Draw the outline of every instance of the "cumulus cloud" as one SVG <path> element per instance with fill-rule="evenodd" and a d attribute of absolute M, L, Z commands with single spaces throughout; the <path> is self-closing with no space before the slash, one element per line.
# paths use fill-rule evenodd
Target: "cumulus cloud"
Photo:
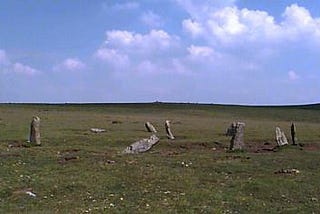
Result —
<path fill-rule="evenodd" d="M 67 70 L 73 71 L 78 70 L 84 69 L 85 68 L 85 64 L 83 62 L 76 58 L 69 58 L 65 60 L 62 64 L 63 67 Z"/>
<path fill-rule="evenodd" d="M 119 53 L 119 51 L 115 49 L 105 48 L 101 48 L 96 51 L 95 56 L 98 59 L 102 61 L 104 61 L 116 67 L 126 67 L 129 63 L 129 59 L 127 55 Z"/>
<path fill-rule="evenodd" d="M 216 1 L 208 0 L 176 0 L 177 3 L 190 14 L 193 19 L 200 19 L 204 18 L 204 15 L 209 14 L 220 9 L 225 7 L 235 5 L 233 4 L 237 1 L 235 0 L 214 0 Z"/>
<path fill-rule="evenodd" d="M 25 75 L 34 75 L 42 72 L 28 65 L 18 62 L 11 62 L 7 55 L 5 50 L 0 49 L 0 72 L 7 74 L 13 73 Z"/>
<path fill-rule="evenodd" d="M 125 48 L 132 51 L 133 50 L 136 52 L 149 52 L 155 50 L 161 50 L 168 49 L 174 42 L 175 38 L 171 36 L 166 32 L 162 30 L 152 30 L 147 34 L 143 34 L 126 31 L 113 30 L 106 32 L 106 37 L 105 45 L 114 48 Z"/>
<path fill-rule="evenodd" d="M 285 34 L 285 37 L 290 39 L 293 40 L 298 40 L 301 38 L 307 38 L 305 37 L 312 39 L 312 42 L 317 40 L 319 45 L 320 34 L 320 18 L 313 18 L 310 13 L 306 8 L 301 7 L 296 4 L 292 5 L 287 7 L 284 13 L 283 12 L 284 21 L 281 23 L 283 34 Z"/>
<path fill-rule="evenodd" d="M 86 68 L 86 65 L 80 60 L 76 58 L 67 58 L 61 63 L 53 68 L 54 71 L 77 71 L 82 70 Z"/>
<path fill-rule="evenodd" d="M 162 18 L 157 14 L 152 11 L 149 10 L 149 11 L 143 13 L 140 18 L 143 23 L 153 28 L 157 28 L 163 26 L 164 22 Z"/>
<path fill-rule="evenodd" d="M 39 71 L 29 66 L 25 65 L 21 63 L 14 63 L 13 66 L 13 70 L 14 72 L 28 75 L 33 75 L 37 73 L 39 73 Z"/>
<path fill-rule="evenodd" d="M 212 48 L 205 46 L 197 46 L 191 45 L 188 49 L 190 55 L 196 57 L 207 57 L 213 54 L 213 52 L 214 52 Z"/>
<path fill-rule="evenodd" d="M 188 32 L 194 37 L 196 37 L 202 34 L 204 30 L 203 29 L 201 23 L 194 21 L 190 19 L 185 19 L 187 20 L 183 20 L 182 25 L 183 25 L 183 29 Z"/>
<path fill-rule="evenodd" d="M 191 10 L 190 15 L 192 19 L 189 18 L 182 21 L 183 28 L 193 36 L 200 36 L 212 44 L 217 45 L 241 45 L 248 42 L 252 44 L 258 43 L 261 45 L 262 43 L 266 45 L 279 44 L 279 42 L 286 42 L 288 39 L 295 42 L 303 41 L 303 39 L 308 38 L 314 43 L 320 40 L 320 18 L 313 18 L 308 10 L 295 4 L 288 6 L 283 14 L 283 20 L 276 24 L 274 17 L 264 11 L 254 10 L 250 10 L 246 8 L 240 9 L 234 5 L 213 9 L 209 5 L 202 5 L 203 10 Z M 205 9 L 205 13 L 201 12 Z"/>
<path fill-rule="evenodd" d="M 109 65 L 113 67 L 113 69 L 122 69 L 129 68 L 130 64 L 130 70 L 141 70 L 145 71 L 156 70 L 163 70 L 161 69 L 154 69 L 156 65 L 159 65 L 159 61 L 166 61 L 175 49 L 179 42 L 179 38 L 175 36 L 169 34 L 163 30 L 156 30 L 152 29 L 148 33 L 144 34 L 127 31 L 116 30 L 106 31 L 106 39 L 101 47 L 94 54 L 95 58 L 107 63 Z"/>

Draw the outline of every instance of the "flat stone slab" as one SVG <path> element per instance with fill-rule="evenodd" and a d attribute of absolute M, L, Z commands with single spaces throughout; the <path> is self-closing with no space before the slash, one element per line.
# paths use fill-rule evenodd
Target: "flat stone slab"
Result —
<path fill-rule="evenodd" d="M 137 141 L 126 148 L 123 152 L 123 153 L 128 154 L 135 154 L 145 152 L 151 149 L 154 145 L 158 143 L 160 139 L 155 135 L 152 135 L 148 138 L 142 139 L 138 141 Z"/>

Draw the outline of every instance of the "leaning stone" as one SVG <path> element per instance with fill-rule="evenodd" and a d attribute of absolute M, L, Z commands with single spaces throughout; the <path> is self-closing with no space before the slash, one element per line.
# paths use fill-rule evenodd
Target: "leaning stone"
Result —
<path fill-rule="evenodd" d="M 175 139 L 175 138 L 171 131 L 170 125 L 170 121 L 168 120 L 166 120 L 165 123 L 165 127 L 168 139 L 172 139 L 171 140 Z"/>
<path fill-rule="evenodd" d="M 36 145 L 41 145 L 40 136 L 40 118 L 36 116 L 34 116 L 32 121 L 31 124 L 30 131 L 29 142 Z"/>
<path fill-rule="evenodd" d="M 241 122 L 237 122 L 236 124 L 235 122 L 231 124 L 230 129 L 230 133 L 232 133 L 232 137 L 230 142 L 230 146 L 229 149 L 232 150 L 243 150 L 244 148 L 244 131 L 245 123 Z"/>
<path fill-rule="evenodd" d="M 146 121 L 145 126 L 148 132 L 158 133 L 157 132 L 157 131 L 153 125 L 149 122 L 147 122 Z"/>
<path fill-rule="evenodd" d="M 293 145 L 297 145 L 296 130 L 296 125 L 293 123 L 292 122 L 291 129 L 291 135 L 292 143 Z"/>
<path fill-rule="evenodd" d="M 130 154 L 140 153 L 145 152 L 151 149 L 155 144 L 159 142 L 159 138 L 155 135 L 153 135 L 149 137 L 151 138 L 146 138 L 138 141 L 132 144 L 126 148 L 123 152 L 123 153 Z"/>
<path fill-rule="evenodd" d="M 286 137 L 283 131 L 280 131 L 282 130 L 278 127 L 276 127 L 276 141 L 278 146 L 283 146 L 288 144 L 287 138 Z"/>

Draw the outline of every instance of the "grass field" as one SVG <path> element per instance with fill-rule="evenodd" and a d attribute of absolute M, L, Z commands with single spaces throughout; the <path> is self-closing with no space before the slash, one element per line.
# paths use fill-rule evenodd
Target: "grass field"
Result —
<path fill-rule="evenodd" d="M 209 105 L 151 103 L 153 104 L 114 104 L 60 105 L 0 104 L 0 213 L 320 213 L 320 105 L 280 107 L 256 107 Z M 135 155 L 125 155 L 120 152 L 136 140 L 150 136 L 143 124 L 149 120 L 158 130 L 159 143 L 147 153 Z M 223 134 L 232 121 L 242 121 L 246 123 L 245 132 L 246 151 L 242 152 L 227 152 L 230 139 Z M 273 151 L 269 149 L 275 146 L 275 127 L 279 126 L 286 134 L 289 140 L 291 122 L 295 122 L 297 127 L 297 137 L 302 146 L 289 146 Z M 28 138 L 30 121 L 35 114 L 41 118 L 42 147 L 24 147 Z M 172 120 L 172 130 L 177 139 L 172 141 L 166 138 L 163 122 L 167 119 Z M 279 169 L 298 169 L 301 173 L 276 173 Z M 104 133 L 97 134 L 89 132 L 92 127 L 107 129 Z M 35 193 L 36 197 L 25 194 L 27 190 Z"/>

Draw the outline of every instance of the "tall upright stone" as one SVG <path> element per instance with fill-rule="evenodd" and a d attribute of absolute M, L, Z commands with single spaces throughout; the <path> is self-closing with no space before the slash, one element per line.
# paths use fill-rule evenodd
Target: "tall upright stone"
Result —
<path fill-rule="evenodd" d="M 293 122 L 291 125 L 291 135 L 292 143 L 293 145 L 297 145 L 296 130 L 296 126 Z"/>
<path fill-rule="evenodd" d="M 153 125 L 149 122 L 147 122 L 146 121 L 145 126 L 148 132 L 157 133 L 157 131 Z"/>
<path fill-rule="evenodd" d="M 155 144 L 159 142 L 159 138 L 155 135 L 153 135 L 148 138 L 147 138 L 137 141 L 126 148 L 123 152 L 123 153 L 128 154 L 135 154 L 145 152 L 151 149 Z"/>
<path fill-rule="evenodd" d="M 233 122 L 226 130 L 226 131 L 225 135 L 228 136 L 233 136 L 235 134 L 236 126 L 236 122 Z"/>
<path fill-rule="evenodd" d="M 165 123 L 165 127 L 168 139 L 172 139 L 171 140 L 175 139 L 174 135 L 172 134 L 171 129 L 170 121 L 168 120 L 166 120 Z"/>
<path fill-rule="evenodd" d="M 31 144 L 32 142 L 32 144 L 40 146 L 41 145 L 40 136 L 40 118 L 36 116 L 34 116 L 32 121 L 31 124 L 30 129 L 30 133 L 29 140 Z"/>
<path fill-rule="evenodd" d="M 244 133 L 245 123 L 241 122 L 233 122 L 229 128 L 228 130 L 229 130 L 227 134 L 232 136 L 230 143 L 230 145 L 229 149 L 232 150 L 243 150 L 244 148 Z"/>
<path fill-rule="evenodd" d="M 282 131 L 281 130 L 279 127 L 276 127 L 276 141 L 278 146 L 283 146 L 288 144 L 288 141 L 286 137 L 284 132 Z"/>

